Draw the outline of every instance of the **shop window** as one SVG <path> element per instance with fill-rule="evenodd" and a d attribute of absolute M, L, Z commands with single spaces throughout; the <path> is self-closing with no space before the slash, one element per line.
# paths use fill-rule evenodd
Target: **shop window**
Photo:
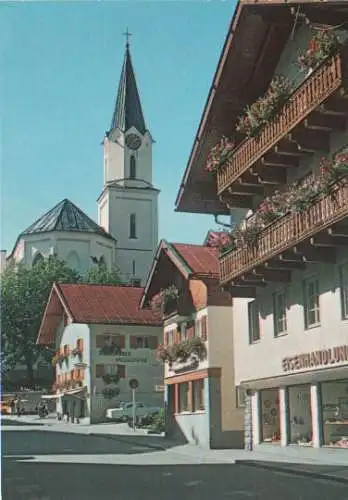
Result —
<path fill-rule="evenodd" d="M 321 384 L 323 433 L 323 437 L 324 445 L 328 446 L 332 446 L 340 448 L 348 448 L 348 379 L 338 380 L 339 381 L 326 382 Z"/>
<path fill-rule="evenodd" d="M 189 411 L 189 382 L 179 383 L 179 412 L 184 412 Z"/>
<path fill-rule="evenodd" d="M 204 411 L 205 409 L 204 398 L 204 379 L 200 379 L 192 382 L 192 399 L 193 397 L 192 404 L 192 409 L 194 412 L 197 411 Z"/>
<path fill-rule="evenodd" d="M 245 388 L 239 386 L 239 387 L 236 388 L 236 407 L 239 408 L 245 408 L 246 406 L 246 402 L 247 398 L 246 389 L 243 389 Z"/>
<path fill-rule="evenodd" d="M 277 336 L 286 333 L 287 329 L 287 322 L 286 313 L 287 307 L 286 292 L 280 292 L 273 295 L 273 307 L 274 329 L 274 335 Z"/>
<path fill-rule="evenodd" d="M 289 410 L 289 429 L 290 433 L 289 438 L 291 444 L 298 444 L 304 446 L 312 446 L 312 420 L 311 409 L 310 386 L 303 385 L 305 386 L 294 386 L 289 388 L 288 404 Z"/>
<path fill-rule="evenodd" d="M 317 279 L 309 279 L 304 282 L 304 300 L 305 324 L 306 328 L 316 326 L 320 323 L 319 292 L 319 283 Z"/>
<path fill-rule="evenodd" d="M 341 298 L 342 318 L 344 319 L 348 319 L 348 264 L 346 264 L 340 268 L 340 282 Z"/>
<path fill-rule="evenodd" d="M 268 389 L 260 391 L 260 395 L 261 399 L 260 403 L 261 407 L 261 424 L 262 438 L 265 443 L 271 443 L 280 441 L 280 427 L 279 404 L 278 389 Z"/>
<path fill-rule="evenodd" d="M 249 335 L 249 340 L 250 344 L 252 344 L 260 340 L 260 334 L 259 323 L 258 310 L 257 305 L 255 300 L 248 303 L 248 313 Z"/>

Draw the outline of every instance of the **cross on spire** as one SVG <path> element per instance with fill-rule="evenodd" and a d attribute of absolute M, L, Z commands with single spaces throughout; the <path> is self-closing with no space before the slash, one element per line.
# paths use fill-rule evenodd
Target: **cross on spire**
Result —
<path fill-rule="evenodd" d="M 129 45 L 129 40 L 132 35 L 133 37 L 133 34 L 128 31 L 128 28 L 126 28 L 126 32 L 122 33 L 124 34 L 122 35 L 126 37 L 126 46 L 128 49 Z"/>

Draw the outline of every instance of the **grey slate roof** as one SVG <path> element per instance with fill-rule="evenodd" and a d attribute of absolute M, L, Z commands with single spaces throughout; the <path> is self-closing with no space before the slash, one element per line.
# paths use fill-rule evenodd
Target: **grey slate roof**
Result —
<path fill-rule="evenodd" d="M 146 132 L 146 127 L 135 77 L 128 43 L 127 45 L 117 94 L 116 101 L 109 132 L 118 127 L 123 132 L 127 131 L 130 127 L 134 126 L 142 135 Z"/>
<path fill-rule="evenodd" d="M 111 239 L 115 239 L 68 199 L 64 199 L 43 215 L 24 231 L 22 232 L 20 236 L 38 233 L 55 231 L 80 232 L 94 233 Z"/>

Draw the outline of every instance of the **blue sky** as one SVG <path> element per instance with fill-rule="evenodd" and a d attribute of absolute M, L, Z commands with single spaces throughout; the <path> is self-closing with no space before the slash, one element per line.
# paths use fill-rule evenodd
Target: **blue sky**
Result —
<path fill-rule="evenodd" d="M 69 198 L 97 221 L 96 200 L 102 189 L 103 175 L 103 152 L 100 143 L 109 126 L 124 54 L 124 32 L 127 26 L 134 35 L 131 40 L 132 57 L 147 125 L 156 141 L 154 148 L 154 183 L 161 191 L 159 202 L 159 237 L 174 241 L 201 243 L 208 229 L 214 227 L 213 216 L 174 213 L 174 201 L 189 155 L 204 105 L 235 5 L 234 1 L 191 2 L 178 1 L 128 2 L 73 2 L 0 3 L 0 52 L 1 138 L 1 247 L 11 250 L 18 234 L 43 213 L 64 198 Z"/>

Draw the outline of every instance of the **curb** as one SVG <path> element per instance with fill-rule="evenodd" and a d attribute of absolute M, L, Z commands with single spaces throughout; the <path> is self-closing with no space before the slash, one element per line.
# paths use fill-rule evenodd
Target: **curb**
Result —
<path fill-rule="evenodd" d="M 112 439 L 124 442 L 130 444 L 134 444 L 139 446 L 143 446 L 145 448 L 149 448 L 158 450 L 163 451 L 167 450 L 167 447 L 164 445 L 151 443 L 149 444 L 142 443 L 142 442 L 138 440 L 134 440 L 127 436 L 120 435 L 114 434 L 116 435 L 89 432 L 91 433 L 86 434 L 89 436 L 100 437 Z"/>
<path fill-rule="evenodd" d="M 273 465 L 271 465 L 249 460 L 236 460 L 234 464 L 239 465 L 267 470 L 271 470 L 291 475 L 321 479 L 333 481 L 345 484 L 348 484 L 348 478 L 330 475 L 331 474 L 324 474 L 317 472 L 306 471 L 306 470 L 289 469 Z M 337 467 L 343 467 L 338 465 Z"/>

